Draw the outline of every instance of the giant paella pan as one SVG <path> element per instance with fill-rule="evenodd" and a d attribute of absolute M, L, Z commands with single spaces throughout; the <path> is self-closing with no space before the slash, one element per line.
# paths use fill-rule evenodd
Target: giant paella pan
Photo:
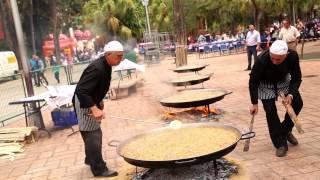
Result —
<path fill-rule="evenodd" d="M 193 72 L 197 72 L 203 69 L 207 66 L 209 65 L 206 64 L 204 65 L 189 65 L 178 67 L 172 70 L 175 72 L 180 73 Z"/>
<path fill-rule="evenodd" d="M 164 106 L 168 107 L 181 108 L 185 108 L 201 106 L 205 106 L 211 104 L 222 99 L 227 95 L 232 93 L 222 89 L 198 89 L 196 90 L 188 90 L 180 92 L 176 94 L 163 99 L 159 102 Z"/>
<path fill-rule="evenodd" d="M 152 130 L 132 137 L 122 142 L 114 141 L 109 142 L 109 146 L 117 146 L 117 153 L 126 161 L 131 164 L 139 167 L 152 168 L 171 168 L 192 165 L 212 161 L 226 155 L 234 150 L 239 140 L 251 138 L 255 136 L 254 132 L 243 134 L 236 128 L 232 126 L 225 125 L 218 123 L 206 122 L 208 123 L 198 123 L 184 124 L 180 127 L 176 128 L 168 127 L 164 127 Z"/>
<path fill-rule="evenodd" d="M 175 86 L 182 86 L 193 85 L 201 83 L 210 79 L 210 75 L 191 75 L 187 76 L 179 77 L 170 81 L 171 84 Z"/>

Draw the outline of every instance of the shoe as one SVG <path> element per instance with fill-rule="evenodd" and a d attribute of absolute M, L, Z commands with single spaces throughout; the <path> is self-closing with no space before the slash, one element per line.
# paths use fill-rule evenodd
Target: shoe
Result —
<path fill-rule="evenodd" d="M 282 146 L 276 150 L 276 156 L 278 157 L 282 157 L 286 156 L 288 149 L 288 147 Z"/>
<path fill-rule="evenodd" d="M 287 138 L 288 142 L 289 142 L 293 145 L 295 146 L 298 145 L 298 141 L 297 140 L 292 133 L 293 132 L 289 132 L 287 136 Z"/>
<path fill-rule="evenodd" d="M 95 175 L 95 177 L 113 177 L 118 175 L 118 172 L 116 171 L 111 170 L 107 170 L 98 175 Z"/>

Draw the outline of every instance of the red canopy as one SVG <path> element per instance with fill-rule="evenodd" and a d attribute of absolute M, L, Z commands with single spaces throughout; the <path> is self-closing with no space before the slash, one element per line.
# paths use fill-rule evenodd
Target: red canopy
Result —
<path fill-rule="evenodd" d="M 76 39 L 78 39 L 82 38 L 83 32 L 80 30 L 75 30 L 74 35 Z"/>
<path fill-rule="evenodd" d="M 65 35 L 60 35 L 59 38 L 59 43 L 60 49 L 64 51 L 64 52 L 68 52 L 72 53 L 68 55 L 72 55 L 73 50 L 72 52 L 74 45 L 75 47 L 74 41 L 73 39 L 68 37 Z M 52 55 L 55 48 L 53 39 L 49 39 L 47 40 L 43 41 L 43 47 L 42 45 L 43 55 L 45 56 L 49 56 L 51 53 Z M 52 36 L 52 34 L 50 34 L 49 37 Z"/>
<path fill-rule="evenodd" d="M 75 30 L 74 33 L 74 35 L 77 40 L 90 40 L 92 37 L 92 33 L 88 30 L 83 31 L 83 32 L 80 30 Z"/>

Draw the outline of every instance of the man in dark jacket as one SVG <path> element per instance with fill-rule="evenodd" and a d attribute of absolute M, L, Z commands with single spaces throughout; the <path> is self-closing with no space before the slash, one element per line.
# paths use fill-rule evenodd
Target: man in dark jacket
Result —
<path fill-rule="evenodd" d="M 288 50 L 288 47 L 285 41 L 277 40 L 272 45 L 269 50 L 262 52 L 259 56 L 250 74 L 249 87 L 252 106 L 249 112 L 253 115 L 258 113 L 258 99 L 262 100 L 263 107 L 265 111 L 270 135 L 273 144 L 276 148 L 276 154 L 279 158 L 285 156 L 288 150 L 287 140 L 294 145 L 298 145 L 298 142 L 291 132 L 294 125 L 288 114 L 285 115 L 284 121 L 280 122 L 275 103 L 280 92 L 286 95 L 286 103 L 291 104 L 296 114 L 299 114 L 303 105 L 302 99 L 298 90 L 301 83 L 301 72 L 299 62 L 299 57 L 296 51 L 292 50 Z"/>
<path fill-rule="evenodd" d="M 109 89 L 111 79 L 112 67 L 118 65 L 123 58 L 123 46 L 117 41 L 110 41 L 104 48 L 104 55 L 91 63 L 83 72 L 77 85 L 73 99 L 73 102 L 79 123 L 79 129 L 85 145 L 85 163 L 90 165 L 92 173 L 97 177 L 110 177 L 115 176 L 119 173 L 108 169 L 102 155 L 102 132 L 100 126 L 101 122 L 104 118 L 104 110 L 103 99 Z"/>

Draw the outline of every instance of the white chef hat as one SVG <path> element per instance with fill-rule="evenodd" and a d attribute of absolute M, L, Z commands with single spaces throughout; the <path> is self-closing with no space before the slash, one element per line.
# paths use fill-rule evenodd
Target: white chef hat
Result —
<path fill-rule="evenodd" d="M 123 51 L 123 47 L 121 43 L 118 41 L 111 41 L 105 45 L 104 48 L 104 53 L 109 52 L 119 51 Z"/>
<path fill-rule="evenodd" d="M 270 52 L 273 54 L 279 55 L 283 55 L 287 54 L 288 50 L 288 47 L 286 42 L 282 40 L 277 40 L 273 42 L 270 48 Z"/>

